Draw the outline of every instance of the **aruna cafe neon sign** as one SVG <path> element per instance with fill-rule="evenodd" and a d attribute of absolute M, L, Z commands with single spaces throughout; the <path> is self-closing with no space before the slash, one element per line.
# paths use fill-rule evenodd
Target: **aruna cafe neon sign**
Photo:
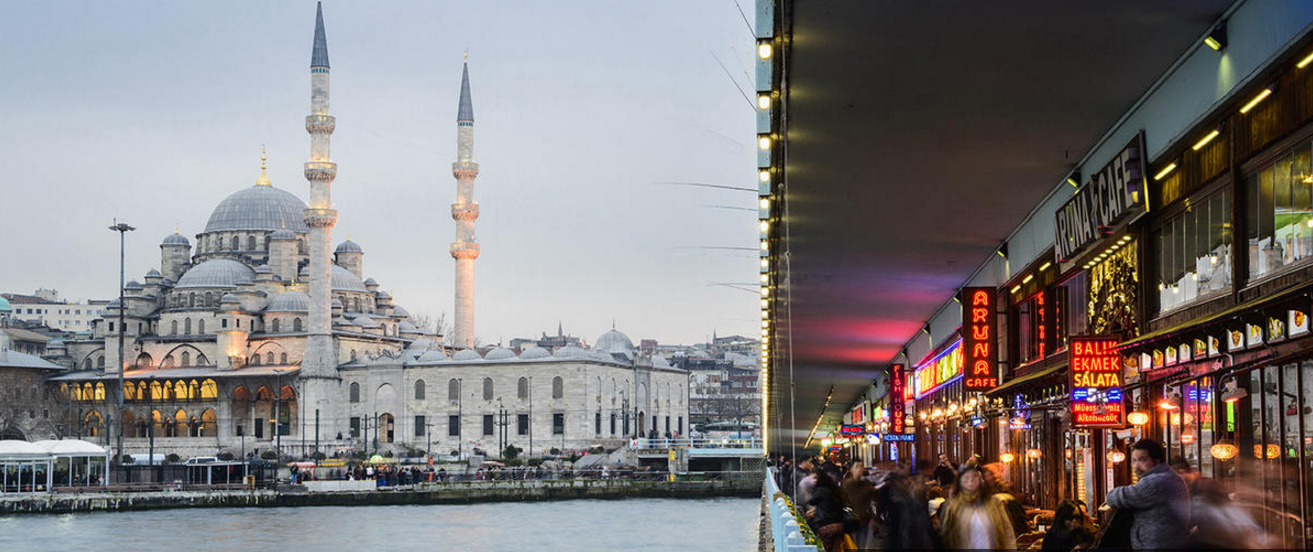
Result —
<path fill-rule="evenodd" d="M 963 307 L 963 346 L 965 361 L 963 387 L 968 390 L 990 390 L 998 386 L 996 338 L 996 320 L 997 314 L 995 309 L 996 289 L 987 287 L 963 288 L 960 301 Z"/>

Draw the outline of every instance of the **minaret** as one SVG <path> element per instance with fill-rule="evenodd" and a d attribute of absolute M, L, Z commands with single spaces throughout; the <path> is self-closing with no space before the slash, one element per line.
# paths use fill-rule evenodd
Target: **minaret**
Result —
<path fill-rule="evenodd" d="M 304 165 L 304 173 L 310 185 L 310 201 L 302 216 L 309 227 L 310 284 L 309 333 L 300 375 L 303 382 L 301 415 L 313 416 L 316 411 L 320 412 L 318 434 L 326 439 L 332 439 L 336 430 L 336 413 L 331 408 L 340 378 L 337 373 L 337 356 L 331 333 L 331 278 L 330 249 L 331 231 L 337 221 L 337 212 L 332 209 L 331 187 L 336 175 L 336 164 L 330 160 L 330 137 L 335 127 L 335 118 L 329 114 L 329 63 L 321 2 L 317 7 L 311 66 L 311 114 L 305 118 L 306 128 L 311 137 L 311 157 Z"/>
<path fill-rule="evenodd" d="M 457 182 L 457 200 L 452 206 L 452 217 L 455 221 L 455 242 L 450 245 L 450 254 L 455 260 L 455 317 L 453 329 L 453 347 L 458 348 L 474 348 L 474 262 L 481 252 L 474 231 L 474 224 L 479 215 L 479 207 L 473 198 L 474 181 L 479 171 L 479 165 L 473 161 L 473 131 L 474 121 L 468 71 L 468 54 L 466 54 L 461 85 L 457 121 L 458 159 L 451 167 Z"/>

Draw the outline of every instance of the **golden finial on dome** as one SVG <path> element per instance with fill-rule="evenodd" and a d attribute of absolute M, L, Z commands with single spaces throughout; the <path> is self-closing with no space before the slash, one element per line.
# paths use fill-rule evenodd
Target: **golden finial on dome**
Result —
<path fill-rule="evenodd" d="M 468 47 L 464 52 L 464 62 L 467 63 L 468 63 Z"/>
<path fill-rule="evenodd" d="M 261 166 L 261 175 L 257 181 L 255 186 L 272 186 L 271 182 L 267 176 L 266 172 L 267 166 L 267 149 L 262 145 Z"/>

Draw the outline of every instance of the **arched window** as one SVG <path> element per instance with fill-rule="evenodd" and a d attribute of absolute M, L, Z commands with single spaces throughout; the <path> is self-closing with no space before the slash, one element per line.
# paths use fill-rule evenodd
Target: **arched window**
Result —
<path fill-rule="evenodd" d="M 192 322 L 190 318 L 186 318 L 184 322 L 184 335 L 192 335 Z"/>
<path fill-rule="evenodd" d="M 94 391 L 94 401 L 101 402 L 105 400 L 105 388 L 104 384 L 99 382 L 95 384 Z"/>
<path fill-rule="evenodd" d="M 191 400 L 195 400 L 200 398 L 200 384 L 195 380 L 191 380 L 188 385 L 188 398 Z"/>
<path fill-rule="evenodd" d="M 239 239 L 236 235 L 231 238 L 231 250 L 236 251 L 239 249 L 240 243 Z"/>
<path fill-rule="evenodd" d="M 596 393 L 597 402 L 600 403 L 602 399 L 602 379 L 599 375 L 596 380 L 597 384 Z"/>
<path fill-rule="evenodd" d="M 205 366 L 209 365 L 208 359 L 202 354 L 198 354 L 196 360 L 196 366 Z"/>
<path fill-rule="evenodd" d="M 414 387 L 414 394 L 415 400 L 425 400 L 425 384 L 424 380 L 420 379 L 415 382 Z"/>
<path fill-rule="evenodd" d="M 352 361 L 356 360 L 357 356 L 357 354 L 356 350 L 352 349 L 349 354 L 350 355 L 349 360 Z"/>
<path fill-rule="evenodd" d="M 202 381 L 200 387 L 200 398 L 204 400 L 213 400 L 217 399 L 217 383 L 212 379 L 207 379 Z"/>
<path fill-rule="evenodd" d="M 354 403 L 360 403 L 360 387 L 357 382 L 353 382 L 350 384 L 349 395 L 349 402 Z"/>
<path fill-rule="evenodd" d="M 269 364 L 274 364 L 275 360 L 275 356 L 273 352 L 268 352 L 266 356 L 266 363 Z"/>
<path fill-rule="evenodd" d="M 90 370 L 92 367 L 92 359 L 89 357 L 85 358 L 83 364 L 83 369 L 86 370 Z"/>
<path fill-rule="evenodd" d="M 97 362 L 96 360 L 97 368 L 102 370 L 105 366 L 105 358 L 103 355 L 97 357 Z"/>
<path fill-rule="evenodd" d="M 563 379 L 558 376 L 553 378 L 552 383 L 552 399 L 559 399 L 563 398 Z"/>
<path fill-rule="evenodd" d="M 151 381 L 149 388 L 149 394 L 143 400 L 164 400 L 163 385 L 158 381 Z"/>
<path fill-rule="evenodd" d="M 272 320 L 272 332 L 276 333 L 279 332 L 279 319 L 276 318 Z"/>
<path fill-rule="evenodd" d="M 453 379 L 449 380 L 449 388 L 448 395 L 449 401 L 454 402 L 452 403 L 459 401 L 460 397 L 460 383 L 457 379 Z"/>
<path fill-rule="evenodd" d="M 204 302 L 203 306 L 210 307 L 214 306 L 214 298 L 212 292 L 204 292 Z"/>
<path fill-rule="evenodd" d="M 191 307 L 195 307 L 196 305 L 196 295 L 195 293 L 192 293 L 188 294 L 188 306 Z"/>
<path fill-rule="evenodd" d="M 284 352 L 280 354 L 280 363 L 284 365 L 288 364 L 288 356 L 286 352 Z"/>
<path fill-rule="evenodd" d="M 298 317 L 293 319 L 293 332 L 302 332 L 302 320 Z"/>
<path fill-rule="evenodd" d="M 250 363 L 253 366 L 257 366 L 261 364 L 262 357 L 259 353 L 252 355 Z"/>
<path fill-rule="evenodd" d="M 136 400 L 136 385 L 132 382 L 125 382 L 124 389 L 124 401 L 131 401 Z"/>
<path fill-rule="evenodd" d="M 171 321 L 171 335 L 177 335 L 178 331 L 178 322 L 176 319 Z"/>
<path fill-rule="evenodd" d="M 181 353 L 180 358 L 181 358 L 180 365 L 184 367 L 190 366 L 190 354 L 187 350 Z"/>
<path fill-rule="evenodd" d="M 354 312 L 362 312 L 361 307 L 360 299 L 359 297 L 355 297 L 354 299 L 353 297 Z"/>
<path fill-rule="evenodd" d="M 173 388 L 174 400 L 189 400 L 191 397 L 187 383 L 181 380 L 177 380 L 174 384 Z"/>
<path fill-rule="evenodd" d="M 213 437 L 217 435 L 217 417 L 214 409 L 207 409 L 203 411 L 200 421 L 200 425 L 196 430 L 198 436 L 205 437 Z"/>
<path fill-rule="evenodd" d="M 489 401 L 493 399 L 494 391 L 494 386 L 492 378 L 483 378 L 483 399 Z"/>
<path fill-rule="evenodd" d="M 204 319 L 200 319 L 199 321 L 198 319 L 198 328 L 197 333 L 200 334 L 204 334 L 205 332 L 205 321 Z"/>
<path fill-rule="evenodd" d="M 528 395 L 529 389 L 529 385 L 527 377 L 520 377 L 517 384 L 517 398 L 522 399 L 526 399 Z"/>
<path fill-rule="evenodd" d="M 248 244 L 247 251 L 256 251 L 256 238 L 253 236 L 248 236 Z"/>

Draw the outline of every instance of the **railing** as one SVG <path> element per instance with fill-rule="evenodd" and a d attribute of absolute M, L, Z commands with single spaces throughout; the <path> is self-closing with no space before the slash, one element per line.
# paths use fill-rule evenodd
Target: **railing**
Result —
<path fill-rule="evenodd" d="M 763 445 L 761 438 L 724 438 L 720 439 L 708 438 L 659 438 L 653 439 L 639 438 L 629 440 L 629 449 L 662 449 L 681 448 L 704 449 L 761 449 Z"/>
<path fill-rule="evenodd" d="M 799 514 L 788 496 L 781 492 L 776 481 L 776 468 L 767 468 L 765 479 L 765 489 L 772 527 L 772 534 L 775 552 L 815 552 L 820 548 L 819 541 L 811 531 L 804 519 Z"/>

